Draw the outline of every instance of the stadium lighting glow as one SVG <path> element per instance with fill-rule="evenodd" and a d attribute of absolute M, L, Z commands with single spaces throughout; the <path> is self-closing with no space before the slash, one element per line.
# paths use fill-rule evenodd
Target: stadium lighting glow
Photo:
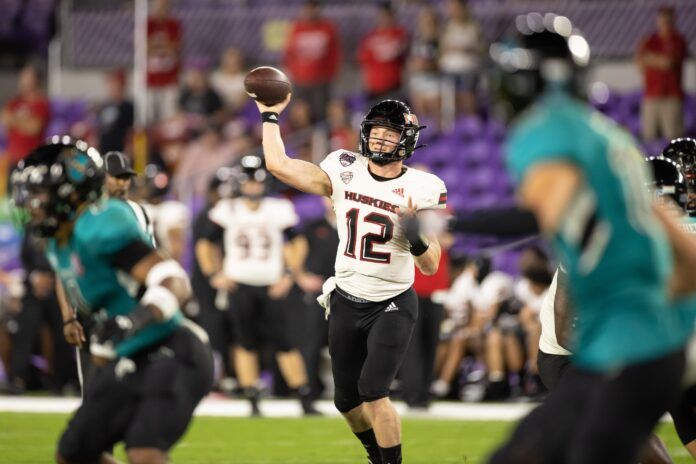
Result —
<path fill-rule="evenodd" d="M 529 13 L 526 18 L 527 25 L 531 31 L 536 32 L 544 32 L 544 19 L 541 14 L 537 13 Z"/>
<path fill-rule="evenodd" d="M 599 81 L 592 83 L 590 90 L 591 99 L 596 103 L 600 104 L 604 104 L 608 101 L 610 94 L 609 88 L 606 83 Z"/>
<path fill-rule="evenodd" d="M 577 64 L 581 65 L 585 65 L 589 62 L 590 54 L 590 50 L 589 45 L 585 38 L 577 34 L 574 34 L 569 37 L 568 41 L 568 45 L 571 52 Z"/>
<path fill-rule="evenodd" d="M 555 16 L 552 24 L 555 31 L 561 35 L 565 37 L 570 37 L 572 30 L 572 25 L 570 21 L 567 17 L 561 16 Z"/>

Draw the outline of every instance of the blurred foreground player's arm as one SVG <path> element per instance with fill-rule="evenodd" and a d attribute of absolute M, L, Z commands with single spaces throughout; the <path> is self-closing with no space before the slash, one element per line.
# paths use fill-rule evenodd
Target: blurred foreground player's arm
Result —
<path fill-rule="evenodd" d="M 533 166 L 525 176 L 518 191 L 522 205 L 528 208 L 534 213 L 541 231 L 545 233 L 553 233 L 558 229 L 563 217 L 571 203 L 582 181 L 582 175 L 579 169 L 569 162 L 558 161 L 540 163 Z"/>
<path fill-rule="evenodd" d="M 287 156 L 278 125 L 278 116 L 287 106 L 290 101 L 291 95 L 289 94 L 285 101 L 273 106 L 267 106 L 256 102 L 263 119 L 263 147 L 267 169 L 279 180 L 304 192 L 326 196 L 330 196 L 332 192 L 331 182 L 327 174 L 320 168 L 312 163 L 297 159 L 293 159 Z"/>
<path fill-rule="evenodd" d="M 175 260 L 165 257 L 158 251 L 152 248 L 150 240 L 142 231 L 133 215 L 127 210 L 125 204 L 111 204 L 105 211 L 103 220 L 111 225 L 109 232 L 110 240 L 106 240 L 108 234 L 98 233 L 81 238 L 90 238 L 93 251 L 109 261 L 113 268 L 128 275 L 139 285 L 145 287 L 145 291 L 135 305 L 128 312 L 110 313 L 108 318 L 97 321 L 90 345 L 90 350 L 95 357 L 110 359 L 121 356 L 129 356 L 167 336 L 180 324 L 183 317 L 180 309 L 191 296 L 191 289 L 187 274 Z"/>
<path fill-rule="evenodd" d="M 451 220 L 449 226 L 452 231 L 468 234 L 472 234 L 491 235 L 499 237 L 507 237 L 537 234 L 539 233 L 539 225 L 533 213 L 527 209 L 516 206 L 509 207 L 479 210 L 468 212 L 459 212 L 456 217 Z"/>

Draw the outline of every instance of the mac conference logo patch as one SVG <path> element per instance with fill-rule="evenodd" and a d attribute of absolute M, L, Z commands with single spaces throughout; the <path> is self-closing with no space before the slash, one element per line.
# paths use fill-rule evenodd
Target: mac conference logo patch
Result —
<path fill-rule="evenodd" d="M 342 181 L 347 185 L 351 181 L 353 177 L 353 173 L 351 172 L 342 172 L 340 175 Z"/>
<path fill-rule="evenodd" d="M 339 160 L 342 165 L 342 166 L 346 167 L 354 163 L 356 159 L 356 158 L 353 154 L 346 152 L 344 152 L 340 154 Z"/>

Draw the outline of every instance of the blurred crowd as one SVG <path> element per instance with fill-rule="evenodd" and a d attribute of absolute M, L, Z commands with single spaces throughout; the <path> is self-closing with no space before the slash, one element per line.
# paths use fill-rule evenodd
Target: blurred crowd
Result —
<path fill-rule="evenodd" d="M 231 394 L 236 388 L 233 360 L 234 330 L 221 329 L 220 314 L 233 310 L 201 274 L 196 248 L 205 214 L 221 199 L 234 194 L 229 179 L 240 156 L 260 151 L 260 127 L 257 109 L 244 91 L 244 77 L 255 61 L 231 45 L 215 63 L 181 58 L 186 31 L 166 0 L 153 0 L 148 20 L 147 90 L 146 127 L 136 128 L 134 103 L 128 91 L 130 73 L 120 68 L 104 73 L 107 94 L 67 131 L 105 152 L 118 151 L 131 158 L 138 130 L 148 135 L 146 169 L 132 178 L 128 196 L 144 205 L 151 218 L 158 245 L 189 268 L 197 295 L 185 312 L 209 331 L 218 357 L 217 389 Z M 424 3 L 412 31 L 400 24 L 395 6 L 388 2 L 373 3 L 375 26 L 355 50 L 344 50 L 335 24 L 322 16 L 321 2 L 308 0 L 291 26 L 281 66 L 293 84 L 293 102 L 280 124 L 290 154 L 314 163 L 338 147 L 357 151 L 359 119 L 371 103 L 388 97 L 406 101 L 434 134 L 446 132 L 457 117 L 489 112 L 483 72 L 488 54 L 481 28 L 464 0 L 447 0 L 437 7 Z M 539 247 L 524 248 L 514 275 L 492 269 L 490 257 L 446 253 L 436 276 L 417 275 L 416 286 L 423 308 L 405 365 L 394 388 L 412 407 L 425 407 L 434 396 L 471 401 L 534 397 L 544 393 L 535 368 L 540 330 L 538 313 L 554 272 L 549 257 Z M 63 327 L 56 301 L 54 277 L 39 245 L 26 235 L 21 246 L 21 268 L 1 271 L 0 342 L 4 391 L 19 393 L 33 388 L 68 394 L 78 390 L 74 354 L 63 339 Z M 332 274 L 337 240 L 333 213 L 329 210 L 301 226 L 308 247 L 303 273 L 298 275 L 286 299 L 287 310 L 297 313 L 289 330 L 301 349 L 315 397 L 331 395 L 330 372 L 326 342 L 326 323 L 315 299 L 323 280 Z M 688 52 L 685 40 L 674 27 L 674 11 L 664 7 L 657 12 L 656 32 L 638 45 L 635 58 L 645 82 L 642 129 L 645 140 L 684 135 L 682 71 Z M 30 63 L 20 70 L 16 95 L 2 106 L 0 125 L 4 128 L 5 144 L 0 157 L 3 184 L 13 166 L 44 139 L 52 120 L 51 103 L 45 93 L 42 66 Z M 356 61 L 363 81 L 359 95 L 337 97 L 335 86 L 347 61 Z M 264 385 L 280 396 L 287 390 L 271 352 L 261 356 Z M 275 183 L 273 193 L 293 198 L 297 193 Z"/>
<path fill-rule="evenodd" d="M 408 353 L 397 382 L 393 385 L 394 393 L 415 408 L 426 408 L 434 397 L 470 401 L 536 398 L 544 393 L 536 368 L 536 356 L 540 333 L 539 312 L 553 275 L 553 265 L 544 251 L 536 246 L 526 246 L 519 256 L 519 276 L 492 269 L 490 256 L 465 256 L 450 250 L 453 238 L 445 234 L 441 240 L 448 252 L 443 254 L 439 271 L 431 277 L 417 272 L 415 286 L 421 310 Z M 234 357 L 239 332 L 232 314 L 235 310 L 224 285 L 219 285 L 204 272 L 211 258 L 204 246 L 210 238 L 205 232 L 210 212 L 220 200 L 240 195 L 240 187 L 233 170 L 220 170 L 207 185 L 206 202 L 193 221 L 189 220 L 186 206 L 175 200 L 164 200 L 166 174 L 160 171 L 137 177 L 124 162 L 106 163 L 112 173 L 107 177 L 105 196 L 138 200 L 148 214 L 157 245 L 164 252 L 180 260 L 189 252 L 193 257 L 190 273 L 195 297 L 185 308 L 186 316 L 200 324 L 209 334 L 216 356 L 216 389 L 223 394 L 240 394 Z M 74 352 L 65 341 L 55 288 L 55 277 L 43 253 L 43 244 L 26 233 L 21 246 L 21 269 L 0 273 L 3 290 L 0 302 L 0 353 L 4 374 L 0 383 L 3 393 L 19 394 L 32 389 L 46 389 L 57 394 L 75 394 L 78 390 Z M 292 241 L 300 241 L 301 261 L 291 283 L 280 296 L 282 308 L 290 315 L 284 328 L 303 357 L 313 397 L 332 397 L 332 387 L 327 341 L 327 322 L 316 300 L 325 279 L 331 276 L 338 242 L 335 216 L 328 202 L 324 202 L 324 215 L 301 225 Z M 269 342 L 258 352 L 261 368 L 260 388 L 270 394 L 284 396 L 288 390 Z M 220 245 L 215 251 L 224 260 L 226 247 Z"/>

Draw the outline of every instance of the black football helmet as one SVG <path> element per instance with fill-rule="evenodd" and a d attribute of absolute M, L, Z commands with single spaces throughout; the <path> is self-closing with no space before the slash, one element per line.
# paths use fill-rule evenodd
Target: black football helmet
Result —
<path fill-rule="evenodd" d="M 20 224 L 28 226 L 32 233 L 41 237 L 53 237 L 62 223 L 73 220 L 76 216 L 79 208 L 84 204 L 95 201 L 101 196 L 105 176 L 102 157 L 98 151 L 83 141 L 64 136 L 54 136 L 44 144 L 35 149 L 24 159 L 20 162 L 10 176 L 11 200 L 14 215 Z"/>
<path fill-rule="evenodd" d="M 497 116 L 504 120 L 509 120 L 524 110 L 546 90 L 552 88 L 559 88 L 578 96 L 582 95 L 583 76 L 590 59 L 590 48 L 584 36 L 574 28 L 568 18 L 550 13 L 543 15 L 539 13 L 530 13 L 516 18 L 512 34 L 490 46 L 490 57 L 493 63 L 491 75 L 491 83 L 496 96 L 494 110 Z"/>
<path fill-rule="evenodd" d="M 664 197 L 667 196 L 671 197 L 674 201 L 682 210 L 686 210 L 687 196 L 687 186 L 685 178 L 681 171 L 680 166 L 672 160 L 661 156 L 647 158 L 647 161 L 650 165 L 654 180 L 648 184 L 648 188 L 653 192 L 656 203 L 661 204 L 665 204 Z"/>
<path fill-rule="evenodd" d="M 696 140 L 692 138 L 679 138 L 671 141 L 663 151 L 662 156 L 676 162 L 679 166 L 686 180 L 687 190 L 687 202 L 686 209 L 690 216 L 696 216 Z"/>
<path fill-rule="evenodd" d="M 419 126 L 417 118 L 406 104 L 397 100 L 384 100 L 371 108 L 362 121 L 360 128 L 360 137 L 359 150 L 362 155 L 381 165 L 397 161 L 403 161 L 411 157 L 414 151 L 422 146 L 417 145 L 419 133 L 426 126 Z M 374 126 L 385 127 L 400 132 L 400 137 L 394 149 L 388 152 L 370 150 L 370 131 Z"/>
<path fill-rule="evenodd" d="M 234 176 L 238 187 L 239 194 L 246 198 L 257 200 L 266 195 L 270 187 L 270 183 L 271 177 L 266 169 L 264 159 L 256 155 L 245 155 L 240 160 L 238 166 L 236 166 L 236 175 Z M 243 185 L 251 181 L 257 182 L 263 185 L 263 189 L 252 195 L 245 193 Z"/>

